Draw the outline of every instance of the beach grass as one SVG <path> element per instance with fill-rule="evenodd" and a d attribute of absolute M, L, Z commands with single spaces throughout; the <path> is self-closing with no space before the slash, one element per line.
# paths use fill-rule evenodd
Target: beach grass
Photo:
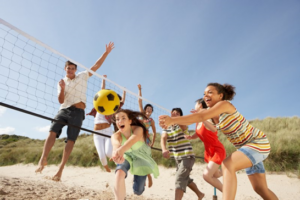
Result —
<path fill-rule="evenodd" d="M 249 122 L 254 126 L 258 128 L 266 134 L 271 144 L 271 152 L 267 159 L 264 162 L 266 170 L 272 172 L 283 172 L 296 174 L 299 179 L 300 177 L 300 117 L 273 118 L 269 117 L 262 120 L 257 119 Z M 31 163 L 37 164 L 41 155 L 45 140 L 30 139 L 26 137 L 14 135 L 8 135 L 4 134 L 0 136 L 0 166 L 4 166 L 22 163 L 26 164 Z M 79 166 L 84 167 L 98 166 L 102 167 L 94 144 L 92 135 L 88 134 L 80 134 L 68 161 L 67 165 Z M 48 164 L 59 164 L 61 160 L 62 154 L 65 144 L 65 138 L 61 138 L 56 141 L 48 157 Z M 158 164 L 167 167 L 175 167 L 175 161 L 171 159 L 166 159 L 162 157 L 161 151 L 152 149 L 152 157 Z M 196 162 L 200 162 L 204 163 L 203 158 L 204 144 L 198 139 L 191 141 L 196 157 L 197 155 Z M 227 155 L 229 155 L 236 150 L 234 147 L 226 138 L 222 133 L 218 133 L 219 139 L 223 144 L 226 150 Z M 160 144 L 160 135 L 158 132 L 155 142 L 154 147 L 161 149 Z M 116 165 L 110 161 L 108 165 L 113 169 Z M 190 134 L 195 133 L 191 129 Z"/>

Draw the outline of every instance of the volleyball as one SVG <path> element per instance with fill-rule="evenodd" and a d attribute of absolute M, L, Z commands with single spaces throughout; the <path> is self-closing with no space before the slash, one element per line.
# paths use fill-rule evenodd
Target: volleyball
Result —
<path fill-rule="evenodd" d="M 93 101 L 94 108 L 98 111 L 97 112 L 103 115 L 109 115 L 113 114 L 119 109 L 120 105 L 120 100 L 117 93 L 116 92 L 112 90 L 102 89 L 95 94 Z"/>

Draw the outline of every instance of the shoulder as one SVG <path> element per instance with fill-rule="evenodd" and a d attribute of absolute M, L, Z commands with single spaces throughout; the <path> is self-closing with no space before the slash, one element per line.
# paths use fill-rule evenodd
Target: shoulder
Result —
<path fill-rule="evenodd" d="M 86 69 L 85 71 L 79 72 L 77 75 L 78 77 L 83 78 L 88 78 L 89 77 L 89 73 Z"/>
<path fill-rule="evenodd" d="M 111 137 L 113 140 L 117 140 L 120 141 L 122 139 L 120 131 L 115 132 L 114 135 L 113 133 Z"/>
<path fill-rule="evenodd" d="M 143 128 L 139 126 L 132 126 L 131 125 L 133 134 L 142 134 L 143 132 Z"/>

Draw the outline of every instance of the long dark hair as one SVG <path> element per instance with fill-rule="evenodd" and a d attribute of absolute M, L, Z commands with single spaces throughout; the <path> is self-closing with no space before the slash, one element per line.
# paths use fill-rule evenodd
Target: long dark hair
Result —
<path fill-rule="evenodd" d="M 145 143 L 147 138 L 148 132 L 148 131 L 144 125 L 138 118 L 139 117 L 143 117 L 144 119 L 148 119 L 146 115 L 140 112 L 134 111 L 127 109 L 119 109 L 114 115 L 112 119 L 113 122 L 116 123 L 116 121 L 115 117 L 117 113 L 123 112 L 127 115 L 130 120 L 132 120 L 131 126 L 138 126 L 142 128 L 143 130 L 143 136 Z M 149 137 L 148 139 L 150 140 Z"/>
<path fill-rule="evenodd" d="M 181 108 L 173 108 L 171 112 L 171 114 L 174 110 L 180 113 L 180 116 L 183 116 L 183 113 Z"/>

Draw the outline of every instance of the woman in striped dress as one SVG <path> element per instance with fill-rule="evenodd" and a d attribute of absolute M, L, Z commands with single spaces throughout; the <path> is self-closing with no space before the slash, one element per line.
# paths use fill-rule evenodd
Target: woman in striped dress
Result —
<path fill-rule="evenodd" d="M 164 115 L 159 117 L 160 125 L 163 127 L 169 126 L 173 124 L 179 124 L 184 125 L 198 122 L 202 122 L 211 118 L 221 132 L 222 131 L 230 142 L 237 148 L 237 151 L 233 153 L 224 160 L 222 164 L 223 178 L 223 199 L 230 200 L 235 198 L 237 187 L 237 183 L 236 172 L 242 169 L 246 169 L 246 172 L 254 190 L 264 199 L 278 199 L 276 195 L 268 188 L 266 178 L 263 162 L 266 159 L 270 152 L 270 144 L 265 134 L 261 131 L 250 124 L 236 109 L 228 100 L 232 100 L 235 94 L 235 88 L 231 85 L 226 84 L 222 85 L 218 83 L 209 83 L 204 92 L 204 98 L 205 102 L 209 108 L 198 113 L 194 113 L 190 115 L 179 117 L 171 117 Z"/>

